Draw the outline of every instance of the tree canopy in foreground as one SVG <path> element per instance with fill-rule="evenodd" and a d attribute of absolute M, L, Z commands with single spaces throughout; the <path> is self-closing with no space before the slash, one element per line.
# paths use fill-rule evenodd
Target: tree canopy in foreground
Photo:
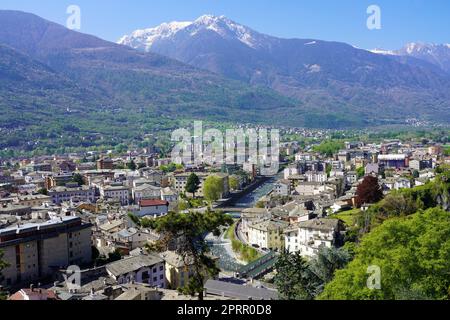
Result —
<path fill-rule="evenodd" d="M 204 238 L 208 233 L 212 233 L 218 237 L 221 232 L 221 228 L 225 226 L 230 226 L 233 222 L 231 217 L 218 211 L 208 211 L 207 212 L 169 213 L 168 215 L 152 221 L 152 226 L 162 237 L 152 249 L 159 251 L 174 250 L 183 258 L 185 265 L 192 269 L 193 274 L 185 288 L 181 288 L 181 292 L 194 296 L 198 294 L 199 300 L 203 300 L 203 290 L 204 284 L 208 277 L 212 277 L 217 275 L 219 270 L 214 259 L 209 253 L 209 247 Z"/>
<path fill-rule="evenodd" d="M 386 221 L 364 237 L 361 243 L 355 250 L 356 257 L 345 269 L 336 271 L 335 278 L 325 288 L 319 299 L 359 300 L 370 299 L 395 300 L 428 299 L 450 299 L 450 213 L 438 208 L 433 208 L 426 211 L 422 211 L 407 217 L 393 218 Z M 381 270 L 381 290 L 372 290 L 368 288 L 367 281 L 370 276 L 367 272 L 369 266 L 379 266 Z"/>

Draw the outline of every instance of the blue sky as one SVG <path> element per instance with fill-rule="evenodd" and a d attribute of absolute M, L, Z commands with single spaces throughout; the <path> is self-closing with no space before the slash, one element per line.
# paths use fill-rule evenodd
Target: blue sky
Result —
<path fill-rule="evenodd" d="M 450 1 L 446 0 L 293 0 L 129 0 L 125 1 L 111 0 L 0 0 L 0 8 L 32 12 L 57 23 L 64 24 L 67 18 L 66 9 L 68 5 L 75 4 L 81 8 L 82 18 L 81 32 L 93 34 L 107 40 L 116 41 L 119 37 L 136 29 L 154 26 L 166 21 L 190 21 L 204 14 L 225 15 L 229 18 L 261 32 L 280 37 L 299 38 L 311 38 L 346 42 L 358 47 L 370 49 L 375 48 L 396 49 L 408 42 L 421 42 L 450 43 Z M 382 30 L 369 30 L 366 26 L 367 6 L 377 4 L 382 10 Z"/>

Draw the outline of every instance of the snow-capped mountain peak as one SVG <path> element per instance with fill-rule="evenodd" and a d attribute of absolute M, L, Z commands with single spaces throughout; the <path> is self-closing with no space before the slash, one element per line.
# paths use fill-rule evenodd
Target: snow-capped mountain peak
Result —
<path fill-rule="evenodd" d="M 396 55 L 398 54 L 394 51 L 390 50 L 386 50 L 378 48 L 375 49 L 373 49 L 369 51 L 376 54 L 389 55 Z"/>
<path fill-rule="evenodd" d="M 167 40 L 175 36 L 180 32 L 186 32 L 188 36 L 193 36 L 205 30 L 214 32 L 223 38 L 228 39 L 235 39 L 252 48 L 258 47 L 261 43 L 260 39 L 265 37 L 249 28 L 239 24 L 231 20 L 224 16 L 216 16 L 208 14 L 200 17 L 194 21 L 190 22 L 176 22 L 164 23 L 156 27 L 134 31 L 129 35 L 124 35 L 117 43 L 132 47 L 139 50 L 150 51 L 155 44 L 162 40 Z"/>
<path fill-rule="evenodd" d="M 412 42 L 407 44 L 399 50 L 389 51 L 377 49 L 375 50 L 371 50 L 371 52 L 381 54 L 386 54 L 402 56 L 407 56 L 426 61 L 435 65 L 439 67 L 445 71 L 450 72 L 450 44 L 440 44 L 417 42 Z"/>
<path fill-rule="evenodd" d="M 156 27 L 152 28 L 137 30 L 128 35 L 123 36 L 118 42 L 120 44 L 126 45 L 140 50 L 149 51 L 153 44 L 157 41 L 162 39 L 169 38 L 174 35 L 179 31 L 187 27 L 193 23 L 191 22 L 179 22 L 176 21 L 168 23 L 164 23 Z"/>
<path fill-rule="evenodd" d="M 218 22 L 219 21 L 223 21 L 228 20 L 224 15 L 220 16 L 215 16 L 210 14 L 206 14 L 206 15 L 201 16 L 193 22 L 195 23 L 207 25 L 210 25 Z"/>

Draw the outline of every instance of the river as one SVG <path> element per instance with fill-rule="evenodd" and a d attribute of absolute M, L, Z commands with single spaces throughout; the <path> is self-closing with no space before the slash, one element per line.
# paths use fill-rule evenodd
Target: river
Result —
<path fill-rule="evenodd" d="M 223 235 L 218 238 L 210 234 L 207 238 L 207 240 L 210 244 L 211 253 L 219 258 L 219 267 L 226 272 L 236 272 L 242 265 L 236 258 L 232 250 L 231 244 L 230 240 L 224 239 Z M 268 180 L 256 189 L 250 193 L 237 200 L 232 206 L 242 208 L 251 208 L 255 206 L 258 200 L 270 192 L 273 188 L 275 182 L 283 176 L 278 175 Z M 230 214 L 235 218 L 239 218 L 239 216 L 235 214 Z"/>

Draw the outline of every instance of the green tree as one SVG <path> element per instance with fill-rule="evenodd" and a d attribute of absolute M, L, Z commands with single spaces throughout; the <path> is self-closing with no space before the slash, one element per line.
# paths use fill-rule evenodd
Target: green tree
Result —
<path fill-rule="evenodd" d="M 194 173 L 192 173 L 188 178 L 185 188 L 185 190 L 188 194 L 189 193 L 193 194 L 194 199 L 195 197 L 196 192 L 200 189 L 200 185 L 201 183 L 199 177 Z"/>
<path fill-rule="evenodd" d="M 0 280 L 3 276 L 2 275 L 2 270 L 3 270 L 9 266 L 9 264 L 2 260 L 3 256 L 3 252 L 1 250 L 0 252 Z M 6 293 L 5 293 L 0 290 L 0 300 L 2 300 L 6 299 Z"/>
<path fill-rule="evenodd" d="M 309 264 L 309 268 L 312 273 L 317 277 L 316 282 L 316 295 L 320 294 L 323 290 L 325 284 L 330 282 L 333 278 L 336 271 L 343 268 L 350 262 L 352 258 L 349 252 L 345 248 L 327 247 L 321 247 L 318 252 L 317 256 L 310 260 Z"/>
<path fill-rule="evenodd" d="M 438 174 L 435 179 L 435 180 L 431 185 L 431 194 L 435 201 L 437 205 L 442 207 L 445 211 L 450 211 L 450 165 L 443 165 L 439 167 Z"/>
<path fill-rule="evenodd" d="M 446 146 L 444 149 L 444 155 L 446 156 L 450 156 L 450 146 Z"/>
<path fill-rule="evenodd" d="M 427 297 L 433 299 L 449 299 L 450 277 L 450 221 L 448 212 L 438 208 L 434 208 L 419 212 L 408 217 L 393 218 L 385 222 L 363 238 L 360 244 L 355 250 L 355 258 L 345 269 L 337 271 L 334 279 L 326 287 L 320 299 L 379 299 L 388 300 L 419 297 Z M 369 266 L 379 266 L 381 270 L 381 290 L 374 290 L 367 287 L 368 276 L 367 272 Z"/>
<path fill-rule="evenodd" d="M 130 212 L 129 214 L 128 212 L 128 216 L 132 222 L 138 226 L 141 226 L 141 221 L 138 216 L 137 216 L 134 214 Z"/>
<path fill-rule="evenodd" d="M 203 192 L 204 196 L 208 201 L 212 202 L 216 201 L 220 199 L 222 195 L 224 190 L 223 187 L 223 179 L 215 175 L 210 175 L 205 181 L 203 187 Z"/>
<path fill-rule="evenodd" d="M 72 182 L 74 182 L 78 184 L 80 186 L 84 185 L 84 181 L 82 175 L 77 173 L 75 174 L 74 174 L 72 178 Z"/>
<path fill-rule="evenodd" d="M 359 167 L 356 171 L 358 178 L 359 179 L 365 176 L 365 168 L 363 167 Z"/>
<path fill-rule="evenodd" d="M 328 157 L 332 157 L 335 154 L 340 150 L 344 148 L 344 144 L 341 142 L 333 140 L 329 140 L 331 141 L 325 141 L 320 144 L 320 145 L 313 147 L 314 151 L 319 153 Z"/>
<path fill-rule="evenodd" d="M 326 171 L 327 177 L 330 177 L 331 176 L 331 172 L 333 168 L 332 165 L 327 163 L 326 166 Z"/>
<path fill-rule="evenodd" d="M 279 293 L 279 298 L 285 300 L 312 300 L 315 295 L 310 277 L 309 266 L 306 260 L 298 252 L 294 254 L 290 254 L 287 252 L 283 252 L 278 258 L 275 266 L 276 274 L 274 281 Z"/>
<path fill-rule="evenodd" d="M 40 189 L 39 188 L 38 193 L 44 195 L 48 195 L 48 190 L 44 188 Z"/>
<path fill-rule="evenodd" d="M 256 208 L 260 208 L 261 209 L 265 208 L 265 203 L 262 201 L 258 201 L 255 206 Z"/>
<path fill-rule="evenodd" d="M 146 164 L 141 162 L 141 163 L 138 164 L 138 169 L 142 169 L 147 167 L 147 165 Z"/>
<path fill-rule="evenodd" d="M 203 296 L 204 284 L 208 276 L 214 277 L 218 274 L 219 270 L 216 265 L 215 261 L 209 254 L 210 250 L 207 242 L 205 241 L 204 236 L 209 233 L 219 236 L 221 232 L 221 228 L 227 226 L 231 226 L 233 222 L 232 218 L 219 212 L 209 210 L 205 213 L 195 212 L 190 212 L 186 214 L 172 212 L 163 217 L 153 221 L 153 227 L 161 235 L 161 239 L 151 248 L 158 251 L 165 251 L 171 248 L 175 238 L 182 241 L 176 241 L 177 247 L 176 252 L 182 257 L 183 261 L 190 261 L 189 265 L 193 269 L 194 273 L 186 287 L 182 288 L 182 292 L 193 296 L 198 295 L 199 300 L 203 300 Z"/>
<path fill-rule="evenodd" d="M 238 190 L 239 188 L 239 180 L 237 176 L 233 175 L 231 176 L 230 176 L 229 180 L 230 188 L 233 190 Z"/>
<path fill-rule="evenodd" d="M 134 171 L 137 169 L 137 166 L 135 162 L 133 161 L 135 160 L 131 160 L 131 162 L 127 163 L 127 169 Z"/>
<path fill-rule="evenodd" d="M 410 215 L 415 213 L 419 208 L 417 202 L 410 197 L 406 194 L 399 192 L 393 192 L 385 197 L 380 203 L 379 209 L 380 215 L 382 215 L 384 219 L 393 217 L 397 217 Z"/>
<path fill-rule="evenodd" d="M 183 167 L 174 163 L 169 163 L 171 164 L 161 166 L 160 169 L 161 170 L 165 173 L 169 173 L 174 172 L 179 169 L 182 169 Z"/>
<path fill-rule="evenodd" d="M 122 255 L 117 249 L 113 252 L 108 254 L 108 263 L 109 263 L 121 260 L 122 259 Z"/>
<path fill-rule="evenodd" d="M 336 271 L 345 267 L 351 260 L 351 255 L 345 248 L 333 248 L 321 247 L 316 257 L 308 261 L 304 260 L 299 253 L 293 254 L 283 253 L 278 261 L 276 266 L 277 274 L 275 278 L 275 283 L 283 298 L 288 299 L 309 300 L 313 299 L 323 292 L 324 286 L 332 280 Z"/>

